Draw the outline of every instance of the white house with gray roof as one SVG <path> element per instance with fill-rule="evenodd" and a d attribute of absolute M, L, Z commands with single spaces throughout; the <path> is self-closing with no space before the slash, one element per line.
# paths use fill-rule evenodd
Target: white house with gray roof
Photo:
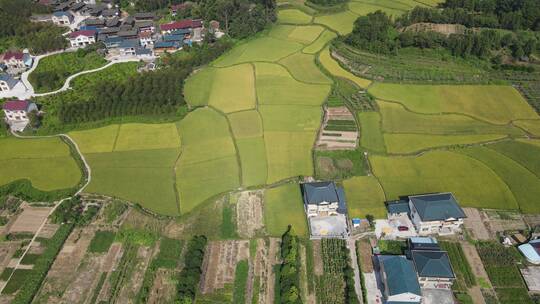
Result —
<path fill-rule="evenodd" d="M 446 251 L 441 250 L 440 246 L 435 238 L 427 237 L 413 237 L 408 240 L 409 248 L 407 255 L 414 265 L 416 270 L 420 286 L 423 288 L 450 289 L 453 283 L 455 276 L 448 254 Z"/>
<path fill-rule="evenodd" d="M 383 294 L 386 304 L 419 304 L 422 300 L 422 296 L 420 287 L 413 263 L 404 256 L 386 255 L 377 256 L 380 269 L 381 280 L 383 284 Z"/>
<path fill-rule="evenodd" d="M 306 212 L 308 217 L 338 215 L 339 200 L 336 187 L 333 182 L 314 182 L 312 183 L 307 183 L 303 184 L 304 204 L 305 202 Z"/>
<path fill-rule="evenodd" d="M 459 205 L 452 193 L 439 193 L 432 194 L 409 196 L 410 218 L 420 236 L 433 235 L 433 234 L 446 235 L 460 232 L 463 225 L 463 221 L 466 216 L 464 212 Z"/>

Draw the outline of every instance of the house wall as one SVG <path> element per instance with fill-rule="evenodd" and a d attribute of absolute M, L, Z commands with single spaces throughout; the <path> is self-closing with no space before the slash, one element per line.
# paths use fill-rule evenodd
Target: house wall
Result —
<path fill-rule="evenodd" d="M 453 283 L 453 279 L 445 278 L 422 277 L 421 277 L 419 277 L 419 283 L 422 288 L 426 288 L 445 289 L 451 289 L 451 287 Z"/>
<path fill-rule="evenodd" d="M 89 37 L 85 36 L 79 36 L 75 38 L 71 38 L 70 41 L 72 47 L 77 47 L 84 46 L 95 43 L 95 37 L 93 36 Z"/>
<path fill-rule="evenodd" d="M 6 81 L 0 81 L 0 91 L 3 92 L 10 91 L 10 88 Z"/>

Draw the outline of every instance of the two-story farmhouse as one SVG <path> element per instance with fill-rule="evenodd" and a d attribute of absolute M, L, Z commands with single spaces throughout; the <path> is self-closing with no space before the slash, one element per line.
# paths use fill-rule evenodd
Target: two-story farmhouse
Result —
<path fill-rule="evenodd" d="M 160 29 L 162 34 L 168 34 L 172 33 L 177 30 L 188 29 L 189 29 L 193 31 L 198 31 L 202 30 L 203 24 L 202 25 L 202 20 L 197 19 L 195 20 L 190 19 L 186 19 L 184 20 L 178 21 L 160 25 Z"/>
<path fill-rule="evenodd" d="M 20 81 L 16 79 L 9 75 L 4 73 L 0 73 L 0 92 L 10 92 L 19 82 Z"/>
<path fill-rule="evenodd" d="M 304 201 L 306 212 L 308 217 L 338 215 L 339 201 L 337 189 L 333 182 L 315 182 L 313 183 L 306 183 L 302 185 L 304 196 Z"/>
<path fill-rule="evenodd" d="M 92 44 L 96 42 L 96 31 L 94 30 L 78 30 L 80 31 L 75 31 L 70 33 L 69 36 L 69 40 L 70 42 L 72 47 L 83 47 Z"/>
<path fill-rule="evenodd" d="M 32 66 L 33 60 L 31 56 L 27 51 L 23 52 L 19 51 L 9 51 L 4 54 L 3 59 L 5 65 L 6 65 L 8 69 L 17 70 L 24 70 Z"/>
<path fill-rule="evenodd" d="M 455 275 L 448 256 L 447 252 L 442 250 L 441 249 L 436 239 L 427 237 L 415 237 L 409 239 L 409 250 L 407 254 L 409 258 L 413 263 L 418 277 L 420 286 L 424 288 L 450 289 L 455 278 Z"/>
<path fill-rule="evenodd" d="M 451 193 L 440 193 L 436 194 L 432 194 L 409 196 L 410 217 L 419 235 L 423 235 L 438 234 L 442 235 L 447 234 L 452 234 L 460 231 L 463 224 L 463 220 L 466 216 L 454 197 Z"/>
<path fill-rule="evenodd" d="M 383 292 L 383 296 L 387 304 L 403 304 L 408 303 L 413 304 L 417 304 L 421 303 L 422 299 L 421 291 L 417 276 L 412 262 L 403 256 L 381 255 L 378 258 L 380 268 L 381 280 L 384 286 Z"/>
<path fill-rule="evenodd" d="M 29 122 L 29 118 L 28 114 L 33 111 L 38 111 L 37 105 L 31 101 L 23 100 L 14 100 L 5 102 L 2 106 L 6 122 L 10 127 L 14 131 L 22 131 L 27 126 Z"/>
<path fill-rule="evenodd" d="M 57 25 L 68 25 L 72 24 L 74 20 L 74 16 L 69 12 L 65 11 L 57 11 L 52 14 L 52 22 Z"/>

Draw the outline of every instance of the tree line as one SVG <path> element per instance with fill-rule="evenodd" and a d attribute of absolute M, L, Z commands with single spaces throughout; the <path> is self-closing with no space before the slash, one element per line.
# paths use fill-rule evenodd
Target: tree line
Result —
<path fill-rule="evenodd" d="M 89 89 L 90 99 L 74 101 L 62 100 L 58 108 L 58 116 L 61 123 L 68 124 L 94 121 L 121 116 L 148 115 L 173 114 L 185 103 L 183 96 L 183 81 L 188 77 L 195 67 L 208 63 L 220 55 L 233 44 L 227 40 L 221 40 L 211 44 L 205 44 L 184 50 L 182 56 L 170 55 L 162 59 L 163 68 L 153 71 L 141 73 L 133 76 L 128 79 L 120 79 L 114 82 L 106 81 L 101 82 Z"/>
<path fill-rule="evenodd" d="M 11 48 L 28 48 L 34 53 L 42 53 L 67 47 L 67 41 L 61 34 L 67 30 L 57 26 L 49 22 L 31 22 L 30 17 L 33 13 L 38 14 L 42 14 L 51 13 L 50 8 L 30 0 L 0 0 L 0 50 L 5 50 Z"/>
<path fill-rule="evenodd" d="M 300 295 L 299 283 L 300 265 L 299 246 L 298 237 L 291 234 L 291 225 L 288 229 L 282 236 L 281 251 L 282 264 L 280 265 L 279 272 L 279 286 L 275 286 L 279 289 L 280 299 L 279 303 L 286 304 L 301 304 L 302 302 Z"/>
<path fill-rule="evenodd" d="M 202 271 L 202 267 L 207 241 L 206 236 L 194 236 L 189 242 L 186 249 L 184 266 L 179 275 L 178 292 L 178 301 L 175 303 L 185 304 L 189 304 L 193 303 L 195 298 Z"/>
<path fill-rule="evenodd" d="M 491 59 L 496 62 L 500 63 L 503 54 L 511 56 L 518 60 L 525 59 L 537 50 L 540 45 L 536 36 L 528 32 L 509 32 L 503 35 L 500 30 L 490 29 L 465 29 L 464 33 L 446 35 L 438 32 L 430 31 L 413 32 L 403 28 L 403 19 L 399 19 L 395 22 L 384 12 L 378 11 L 358 18 L 355 22 L 352 33 L 344 38 L 345 42 L 355 47 L 376 53 L 387 54 L 396 54 L 400 48 L 407 47 L 430 48 L 444 48 L 449 50 L 453 55 L 463 57 L 474 56 L 485 59 Z"/>

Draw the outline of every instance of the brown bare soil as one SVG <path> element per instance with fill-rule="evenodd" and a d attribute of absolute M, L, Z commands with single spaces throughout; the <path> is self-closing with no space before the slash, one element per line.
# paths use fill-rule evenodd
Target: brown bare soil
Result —
<path fill-rule="evenodd" d="M 312 243 L 313 247 L 314 263 L 314 271 L 315 275 L 319 276 L 323 274 L 323 266 L 321 248 L 321 241 L 319 240 L 313 240 Z"/>
<path fill-rule="evenodd" d="M 212 294 L 215 290 L 223 288 L 225 284 L 234 282 L 235 271 L 237 262 L 249 258 L 249 241 L 244 241 L 232 240 L 230 241 L 214 241 L 210 242 L 205 253 L 205 257 L 203 265 L 203 274 L 201 278 L 200 289 L 202 294 Z"/>
<path fill-rule="evenodd" d="M 26 232 L 35 233 L 46 219 L 52 207 L 33 207 L 27 204 L 24 204 L 20 206 L 24 210 L 17 217 L 13 224 L 9 229 L 9 233 L 15 233 Z"/>
<path fill-rule="evenodd" d="M 256 233 L 264 228 L 263 213 L 263 207 L 262 203 L 263 199 L 263 191 L 259 190 L 260 191 L 245 191 L 240 193 L 238 197 L 236 210 L 237 230 L 240 237 L 247 238 L 253 237 Z"/>
<path fill-rule="evenodd" d="M 521 230 L 528 229 L 522 217 L 519 213 L 515 212 L 493 211 L 484 211 L 488 218 L 488 228 L 494 235 L 497 232 L 501 232 L 509 230 Z"/>
<path fill-rule="evenodd" d="M 48 223 L 44 225 L 39 234 L 38 237 L 46 238 L 49 239 L 53 237 L 59 227 L 59 225 L 57 224 Z"/>
<path fill-rule="evenodd" d="M 319 132 L 316 147 L 322 150 L 352 150 L 356 148 L 357 145 L 358 131 L 326 131 L 324 130 L 329 120 L 349 120 L 354 121 L 354 117 L 347 107 L 343 106 L 344 107 L 337 107 L 325 108 L 325 113 L 323 122 Z"/>
<path fill-rule="evenodd" d="M 153 286 L 148 299 L 148 304 L 169 303 L 175 302 L 174 301 L 176 289 L 175 282 L 172 278 L 175 274 L 175 272 L 167 269 L 157 269 L 156 275 Z"/>
<path fill-rule="evenodd" d="M 0 274 L 10 262 L 15 251 L 19 248 L 20 244 L 19 242 L 3 242 L 5 243 L 0 243 Z"/>
<path fill-rule="evenodd" d="M 484 222 L 485 218 L 480 210 L 473 208 L 462 208 L 467 216 L 464 221 L 464 225 L 467 230 L 471 232 L 473 238 L 479 240 L 487 240 L 491 239 L 491 235 L 486 227 Z"/>
<path fill-rule="evenodd" d="M 38 302 L 58 302 L 60 297 L 68 287 L 74 280 L 77 275 L 77 270 L 85 255 L 90 242 L 95 232 L 93 227 L 88 226 L 83 229 L 77 228 L 69 236 L 50 269 L 44 282 L 44 283 L 37 296 Z"/>
<path fill-rule="evenodd" d="M 372 251 L 371 247 L 368 240 L 364 239 L 358 241 L 358 249 L 360 265 L 360 268 L 363 273 L 368 273 L 373 272 Z"/>
<path fill-rule="evenodd" d="M 426 31 L 437 32 L 445 35 L 456 34 L 464 34 L 466 27 L 462 25 L 456 24 L 446 24 L 424 23 L 417 23 L 409 26 L 403 29 L 404 31 L 421 32 L 428 32 Z"/>
<path fill-rule="evenodd" d="M 109 249 L 108 253 L 104 258 L 101 264 L 101 269 L 100 273 L 107 272 L 108 274 L 107 278 L 104 283 L 98 297 L 96 302 L 105 301 L 110 298 L 110 291 L 111 287 L 108 279 L 112 271 L 116 268 L 120 261 L 124 253 L 124 249 L 121 243 L 113 243 Z"/>
<path fill-rule="evenodd" d="M 116 303 L 133 303 L 140 288 L 147 268 L 153 256 L 153 248 L 145 246 L 138 247 L 137 258 L 137 263 L 135 264 L 130 276 L 123 285 L 119 293 Z"/>
<path fill-rule="evenodd" d="M 101 272 L 99 271 L 100 265 L 102 261 L 102 257 L 96 257 L 91 257 L 76 270 L 76 275 L 64 292 L 61 299 L 57 302 L 53 301 L 49 301 L 46 303 L 84 303 L 87 298 L 91 296 L 93 292 L 93 288 L 99 279 Z"/>

